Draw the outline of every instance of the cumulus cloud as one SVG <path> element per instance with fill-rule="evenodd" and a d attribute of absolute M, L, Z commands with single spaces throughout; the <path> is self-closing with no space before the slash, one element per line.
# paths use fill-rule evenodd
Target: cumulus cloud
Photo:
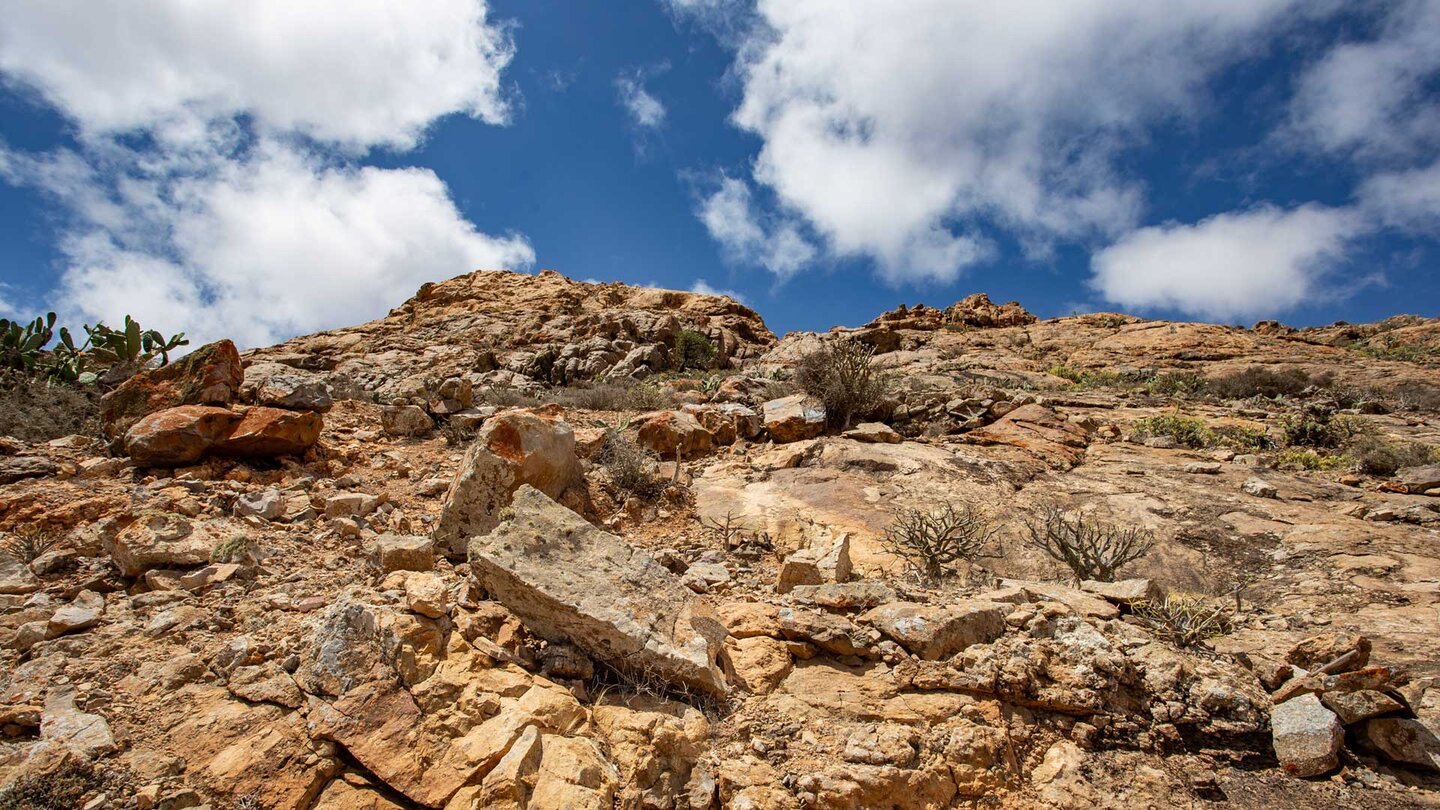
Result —
<path fill-rule="evenodd" d="M 725 296 L 730 298 L 741 304 L 747 304 L 745 296 L 738 292 L 732 289 L 725 289 L 717 288 L 708 283 L 706 279 L 702 278 L 698 278 L 691 287 L 690 291 L 698 294 L 707 295 Z"/>
<path fill-rule="evenodd" d="M 616 81 L 620 104 L 625 109 L 631 120 L 637 127 L 652 129 L 658 128 L 664 124 L 667 111 L 662 102 L 646 90 L 640 78 L 635 76 L 621 76 Z"/>
<path fill-rule="evenodd" d="M 1360 189 L 1360 207 L 1381 225 L 1413 231 L 1435 233 L 1440 231 L 1440 160 L 1425 167 L 1377 174 L 1368 179 Z"/>
<path fill-rule="evenodd" d="M 812 261 L 817 250 L 802 234 L 797 223 L 779 218 L 773 223 L 762 222 L 760 214 L 755 208 L 749 186 L 741 179 L 722 176 L 716 190 L 701 199 L 697 214 L 712 238 L 719 242 L 728 257 L 735 262 L 761 266 L 783 279 L 790 277 Z"/>
<path fill-rule="evenodd" d="M 1308 205 L 1291 210 L 1267 206 L 1213 216 L 1193 225 L 1173 223 L 1136 230 L 1092 257 L 1093 286 L 1106 300 L 1130 307 L 1168 309 L 1216 320 L 1265 317 L 1299 305 L 1323 289 L 1328 274 L 1343 256 L 1349 240 L 1365 231 L 1365 222 L 1354 210 Z"/>
<path fill-rule="evenodd" d="M 1291 0 L 1081 0 L 1059 4 L 1037 0 L 1007 3 L 916 0 L 898 11 L 892 2 L 857 2 L 838 9 L 829 0 L 761 0 L 736 59 L 743 97 L 732 120 L 763 141 L 752 178 L 773 191 L 781 208 L 802 219 L 834 256 L 874 258 L 882 274 L 893 280 L 952 280 L 963 267 L 987 255 L 985 225 L 1021 240 L 1041 254 L 1047 241 L 1114 237 L 1133 228 L 1143 208 L 1144 189 L 1116 168 L 1116 155 L 1143 137 L 1149 124 L 1204 108 L 1206 81 L 1218 70 L 1254 52 L 1272 32 L 1318 6 Z M 670 0 L 677 12 L 713 13 L 717 3 Z"/>
<path fill-rule="evenodd" d="M 33 156 L 0 149 L 0 176 L 53 196 L 67 216 L 58 241 L 65 263 L 53 304 L 73 321 L 118 320 L 127 313 L 166 329 L 184 330 L 202 340 L 226 335 L 250 346 L 377 316 L 423 283 L 481 267 L 528 268 L 535 255 L 523 236 L 486 236 L 461 214 L 442 180 L 430 169 L 364 167 L 353 160 L 374 147 L 402 150 L 416 145 L 432 121 L 456 112 L 496 124 L 506 120 L 499 76 L 512 54 L 504 28 L 487 23 L 483 1 L 443 0 L 403 9 L 378 1 L 294 4 L 265 0 L 235 6 L 154 0 L 125 3 L 96 0 L 78 14 L 74 3 L 25 4 L 0 17 L 0 70 L 8 80 L 28 86 L 78 126 L 80 147 Z"/>
<path fill-rule="evenodd" d="M 1362 159 L 1382 160 L 1412 157 L 1419 153 L 1434 152 L 1440 132 L 1440 107 L 1428 90 L 1440 73 L 1440 0 L 1403 0 L 1393 4 L 1374 38 L 1335 46 L 1303 74 L 1290 109 L 1290 133 L 1306 146 L 1331 154 L 1354 154 Z"/>
<path fill-rule="evenodd" d="M 0 19 L 0 72 L 30 86 L 92 134 L 147 130 L 177 137 L 203 129 L 204 122 L 241 115 L 251 116 L 262 129 L 301 133 L 357 149 L 377 144 L 402 148 L 414 146 L 432 120 L 460 112 L 495 124 L 508 115 L 499 75 L 514 54 L 506 29 L 488 23 L 486 4 L 472 0 L 432 0 L 401 5 L 383 0 L 327 0 L 299 3 L 282 0 L 249 0 L 243 3 L 196 3 L 179 0 L 57 0 L 53 2 L 9 4 Z"/>

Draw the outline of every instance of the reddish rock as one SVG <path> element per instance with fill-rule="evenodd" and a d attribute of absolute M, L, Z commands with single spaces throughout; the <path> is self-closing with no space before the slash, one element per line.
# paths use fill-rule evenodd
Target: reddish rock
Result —
<path fill-rule="evenodd" d="M 1038 404 L 1027 404 L 1015 409 L 990 425 L 965 433 L 965 440 L 980 444 L 1005 444 L 1032 452 L 1057 466 L 1067 468 L 1079 463 L 1084 456 L 1088 441 L 1088 433 L 1083 427 L 1068 421 L 1050 409 Z"/>
<path fill-rule="evenodd" d="M 217 442 L 226 437 L 241 420 L 241 415 L 224 408 L 200 405 L 186 405 L 158 411 L 135 421 L 124 435 L 123 443 L 125 451 L 137 466 L 180 466 L 195 462 Z"/>
<path fill-rule="evenodd" d="M 637 440 L 640 445 L 653 451 L 664 458 L 674 458 L 678 452 L 684 458 L 693 458 L 710 450 L 713 436 L 693 414 L 679 411 L 657 411 L 636 416 L 634 423 L 638 428 Z"/>
<path fill-rule="evenodd" d="M 136 374 L 102 399 L 101 408 L 102 424 L 107 437 L 119 441 L 136 422 L 147 415 L 171 408 L 188 405 L 226 405 L 234 400 L 243 384 L 244 371 L 237 349 L 230 340 L 222 340 L 201 347 L 177 361 L 168 365 Z"/>
<path fill-rule="evenodd" d="M 215 452 L 228 456 L 251 457 L 267 457 L 283 455 L 297 455 L 304 452 L 318 440 L 324 421 L 319 413 L 307 411 L 293 411 L 268 407 L 251 407 L 243 411 L 243 416 L 231 432 L 214 446 Z"/>

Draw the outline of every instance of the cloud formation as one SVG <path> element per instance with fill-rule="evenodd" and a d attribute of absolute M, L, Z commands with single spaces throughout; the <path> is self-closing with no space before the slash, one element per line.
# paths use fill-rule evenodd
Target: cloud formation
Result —
<path fill-rule="evenodd" d="M 753 203 L 750 188 L 742 179 L 722 177 L 714 191 L 701 199 L 697 214 L 712 238 L 716 240 L 732 261 L 761 266 L 783 279 L 790 277 L 810 263 L 816 255 L 816 248 L 802 235 L 798 223 L 781 218 L 772 223 L 763 222 Z"/>
<path fill-rule="evenodd" d="M 0 72 L 50 103 L 77 127 L 79 147 L 37 156 L 0 150 L 0 177 L 50 194 L 68 216 L 59 239 L 64 265 L 52 304 L 71 321 L 117 321 L 128 312 L 147 324 L 205 339 L 227 336 L 252 346 L 380 315 L 425 282 L 473 268 L 528 268 L 535 254 L 523 237 L 483 235 L 458 209 L 441 179 L 428 169 L 363 167 L 353 160 L 374 148 L 402 150 L 415 146 L 433 121 L 454 113 L 502 124 L 508 114 L 499 79 L 513 52 L 504 28 L 489 23 L 480 0 L 440 0 L 402 9 L 379 0 L 295 4 L 271 0 L 236 5 L 160 0 L 96 0 L 77 13 L 74 3 L 22 4 L 0 18 Z"/>
<path fill-rule="evenodd" d="M 658 128 L 664 124 L 667 112 L 665 106 L 653 95 L 647 91 L 639 77 L 622 75 L 615 81 L 621 105 L 626 111 L 632 123 L 638 127 L 649 129 Z"/>

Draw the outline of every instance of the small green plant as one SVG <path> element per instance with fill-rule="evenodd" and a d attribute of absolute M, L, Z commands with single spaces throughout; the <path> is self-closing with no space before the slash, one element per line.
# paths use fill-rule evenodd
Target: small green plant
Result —
<path fill-rule="evenodd" d="M 1143 600 L 1132 605 L 1134 616 L 1157 635 L 1181 648 L 1189 648 L 1208 640 L 1230 633 L 1234 627 L 1229 604 L 1212 604 L 1204 600 L 1187 596 L 1168 595 L 1161 601 Z"/>
<path fill-rule="evenodd" d="M 824 347 L 802 358 L 796 367 L 795 380 L 800 388 L 824 404 L 828 426 L 837 429 L 847 429 L 855 416 L 867 414 L 878 407 L 890 387 L 890 378 L 873 365 L 874 348 L 857 340 L 841 338 L 827 342 Z"/>
<path fill-rule="evenodd" d="M 674 364 L 677 370 L 694 369 L 701 370 L 713 367 L 717 351 L 712 341 L 702 332 L 687 329 L 680 332 L 676 339 Z"/>
<path fill-rule="evenodd" d="M 0 554 L 26 564 L 32 563 L 57 543 L 59 538 L 46 530 L 32 527 L 8 534 L 0 539 Z"/>
<path fill-rule="evenodd" d="M 1067 365 L 1058 364 L 1050 367 L 1046 370 L 1046 373 L 1069 381 L 1073 383 L 1080 383 L 1084 378 L 1084 373 Z"/>
<path fill-rule="evenodd" d="M 953 575 L 957 562 L 972 566 L 981 559 L 997 556 L 989 552 L 999 529 L 984 511 L 973 504 L 961 502 L 947 502 L 934 509 L 898 509 L 881 542 L 883 548 L 902 562 L 908 572 L 923 583 L 934 583 Z"/>
<path fill-rule="evenodd" d="M 1184 397 L 1200 395 L 1206 388 L 1206 378 L 1197 372 L 1182 371 L 1158 373 L 1144 385 L 1146 392 L 1156 396 Z"/>
<path fill-rule="evenodd" d="M 1285 415 L 1278 421 L 1283 444 L 1289 447 L 1301 447 L 1323 449 L 1332 449 L 1341 447 L 1357 437 L 1370 431 L 1364 422 L 1350 415 L 1335 413 L 1332 407 L 1316 403 L 1307 406 L 1299 413 Z"/>
<path fill-rule="evenodd" d="M 1214 445 L 1214 434 L 1202 420 L 1177 413 L 1168 413 L 1143 418 L 1134 423 L 1133 429 L 1136 436 L 1142 439 L 1160 437 L 1168 437 L 1173 439 L 1177 445 L 1193 449 L 1201 449 Z"/>
<path fill-rule="evenodd" d="M 1082 512 L 1068 512 L 1058 502 L 1041 503 L 1032 514 L 1022 520 L 1022 539 L 1029 545 L 1070 569 L 1076 580 L 1113 581 L 1120 568 L 1148 554 L 1155 544 L 1154 533 L 1145 528 L 1123 527 Z"/>
<path fill-rule="evenodd" d="M 254 549 L 251 541 L 247 536 L 237 533 L 222 541 L 213 548 L 211 555 L 211 561 L 217 563 L 237 563 L 242 562 L 249 557 L 253 556 Z"/>
<path fill-rule="evenodd" d="M 1291 448 L 1281 451 L 1275 458 L 1276 465 L 1280 469 L 1314 471 L 1328 471 L 1351 468 L 1354 462 L 1348 455 L 1334 453 L 1322 453 L 1310 449 Z"/>
<path fill-rule="evenodd" d="M 43 348 L 51 341 L 56 317 L 54 311 L 27 323 L 18 322 L 0 318 L 0 367 L 18 371 L 28 375 L 34 373 L 41 360 Z"/>

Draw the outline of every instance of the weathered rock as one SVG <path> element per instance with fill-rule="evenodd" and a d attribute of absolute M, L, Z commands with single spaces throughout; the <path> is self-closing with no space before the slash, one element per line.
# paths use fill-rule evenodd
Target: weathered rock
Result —
<path fill-rule="evenodd" d="M 101 401 L 101 420 L 106 435 L 112 439 L 119 439 L 127 434 L 132 424 L 146 415 L 171 408 L 190 405 L 228 405 L 239 393 L 244 377 L 244 372 L 238 352 L 230 340 L 222 340 L 201 347 L 169 365 L 140 372 L 106 395 Z"/>
<path fill-rule="evenodd" d="M 177 515 L 160 512 L 145 512 L 115 534 L 102 537 L 105 549 L 123 576 L 136 577 L 153 568 L 182 568 L 202 565 L 208 561 L 215 545 L 231 536 L 223 522 L 196 524 Z"/>
<path fill-rule="evenodd" d="M 440 618 L 449 612 L 449 599 L 443 580 L 437 575 L 427 572 L 411 572 L 405 579 L 406 606 L 412 611 L 431 618 Z"/>
<path fill-rule="evenodd" d="M 197 462 L 207 451 L 228 436 L 243 418 L 241 414 L 224 408 L 201 405 L 184 405 L 151 413 L 133 421 L 123 436 L 124 451 L 139 466 L 181 466 Z"/>
<path fill-rule="evenodd" d="M 287 409 L 324 412 L 330 410 L 334 404 L 332 387 L 317 375 L 274 362 L 259 362 L 247 366 L 244 371 L 244 380 L 240 388 L 241 400 L 255 404 Z"/>
<path fill-rule="evenodd" d="M 1137 578 L 1114 582 L 1105 582 L 1086 580 L 1081 583 L 1081 589 L 1102 597 L 1111 602 L 1128 606 L 1140 601 L 1159 602 L 1165 598 L 1164 590 L 1152 580 L 1143 578 Z"/>
<path fill-rule="evenodd" d="M 792 598 L 799 602 L 810 602 L 832 610 L 846 610 L 875 607 L 895 601 L 897 597 L 895 590 L 880 582 L 870 581 L 851 582 L 795 586 L 791 591 Z"/>
<path fill-rule="evenodd" d="M 1328 671 L 1333 674 L 1360 670 L 1368 664 L 1371 647 L 1370 639 L 1362 635 L 1350 633 L 1325 633 L 1305 639 L 1294 646 L 1286 655 L 1286 662 L 1308 671 L 1314 671 L 1351 652 L 1356 654 L 1341 666 Z"/>
<path fill-rule="evenodd" d="M 1362 740 L 1391 760 L 1420 766 L 1440 772 L 1440 739 L 1421 721 L 1409 718 L 1388 717 L 1367 720 L 1360 731 Z"/>
<path fill-rule="evenodd" d="M 214 452 L 227 456 L 264 458 L 286 455 L 300 455 L 317 441 L 323 427 L 323 419 L 320 414 L 312 411 L 297 411 L 261 406 L 244 408 L 240 421 L 214 445 Z"/>
<path fill-rule="evenodd" d="M 72 686 L 57 686 L 52 688 L 46 699 L 40 725 L 40 739 L 60 743 L 74 750 L 87 758 L 94 758 L 115 751 L 116 744 L 108 723 L 101 715 L 80 711 L 75 704 L 76 697 Z"/>
<path fill-rule="evenodd" d="M 637 443 L 665 458 L 693 458 L 710 451 L 713 436 L 694 415 L 683 411 L 656 411 L 637 416 L 631 423 L 638 428 Z"/>
<path fill-rule="evenodd" d="M 853 428 L 844 432 L 843 437 L 865 443 L 884 443 L 891 444 L 903 442 L 904 437 L 887 425 L 877 422 L 868 422 L 858 424 Z"/>
<path fill-rule="evenodd" d="M 1416 494 L 1427 494 L 1433 490 L 1440 489 L 1440 465 L 1424 465 L 1426 466 L 1410 467 L 1399 470 L 1396 474 L 1396 481 L 1405 486 L 1407 491 Z"/>
<path fill-rule="evenodd" d="M 467 539 L 487 533 L 499 523 L 501 510 L 510 504 L 512 494 L 523 485 L 534 487 L 553 499 L 559 497 L 580 475 L 573 431 L 555 411 L 507 411 L 488 420 L 467 452 L 446 495 L 435 535 L 437 542 L 446 553 L 455 556 L 464 555 Z"/>
<path fill-rule="evenodd" d="M 1222 466 L 1219 462 L 1190 462 L 1183 465 L 1183 471 L 1188 474 L 1213 475 L 1217 475 L 1221 472 Z"/>
<path fill-rule="evenodd" d="M 1340 719 L 1311 694 L 1305 694 L 1277 705 L 1272 712 L 1271 719 L 1273 745 L 1281 766 L 1287 773 L 1302 777 L 1318 776 L 1338 767 L 1338 752 L 1344 737 Z"/>
<path fill-rule="evenodd" d="M 40 581 L 24 562 L 10 555 L 0 554 L 0 595 L 32 593 L 40 588 Z"/>
<path fill-rule="evenodd" d="M 873 626 L 917 656 L 927 660 L 943 660 L 972 645 L 991 642 L 1003 635 L 1006 627 L 1005 618 L 1011 609 L 1001 603 L 961 600 L 941 607 L 909 602 L 893 602 L 873 609 L 860 616 L 860 621 Z"/>
<path fill-rule="evenodd" d="M 333 495 L 326 498 L 324 512 L 327 517 L 364 517 L 374 512 L 380 506 L 380 500 L 378 496 L 360 492 L 346 492 Z"/>
<path fill-rule="evenodd" d="M 414 437 L 426 435 L 434 430 L 435 422 L 422 406 L 414 405 L 393 405 L 384 407 L 381 412 L 382 429 L 387 435 L 399 437 Z"/>
<path fill-rule="evenodd" d="M 304 705 L 304 695 L 291 675 L 273 664 L 268 663 L 257 666 L 244 666 L 236 668 L 229 676 L 227 686 L 230 692 L 241 699 L 257 703 L 271 703 L 291 709 L 297 709 Z"/>
<path fill-rule="evenodd" d="M 814 547 L 793 552 L 784 559 L 777 576 L 776 589 L 778 593 L 787 593 L 797 586 L 818 585 L 830 582 L 842 582 L 848 579 L 852 572 L 852 564 L 849 554 L 849 535 L 843 535 L 827 547 Z"/>
<path fill-rule="evenodd" d="M 792 659 L 784 643 L 764 635 L 741 639 L 730 639 L 726 641 L 726 654 L 731 669 L 742 688 L 754 694 L 766 694 L 776 689 L 789 674 L 792 668 Z"/>
<path fill-rule="evenodd" d="M 762 408 L 762 416 L 766 430 L 776 442 L 786 443 L 817 437 L 825 431 L 826 415 L 822 404 L 803 394 L 796 394 L 765 402 Z"/>
<path fill-rule="evenodd" d="M 781 608 L 775 614 L 779 634 L 784 640 L 808 643 L 834 655 L 873 658 L 878 656 L 871 647 L 866 633 L 844 617 L 818 611 Z"/>
<path fill-rule="evenodd" d="M 726 684 L 716 662 L 726 630 L 713 610 L 684 587 L 673 574 L 620 539 L 594 527 L 535 488 L 523 484 L 514 496 L 513 516 L 489 535 L 471 539 L 468 558 L 477 584 L 521 618 L 532 632 L 553 642 L 570 643 L 619 670 L 649 674 L 676 685 L 711 694 L 725 694 Z"/>
<path fill-rule="evenodd" d="M 244 493 L 237 497 L 233 509 L 234 514 L 241 517 L 253 516 L 272 521 L 282 518 L 286 512 L 286 500 L 280 491 L 273 489 L 268 489 L 256 492 Z"/>
<path fill-rule="evenodd" d="M 46 630 L 46 637 L 52 639 L 67 634 L 87 629 L 99 623 L 105 607 L 104 596 L 91 590 L 83 590 L 74 598 L 70 604 L 55 611 L 49 619 Z"/>
<path fill-rule="evenodd" d="M 386 534 L 375 538 L 371 560 L 371 566 L 382 576 L 398 571 L 412 571 L 423 572 L 432 570 L 435 564 L 434 555 L 434 543 L 429 537 Z"/>
<path fill-rule="evenodd" d="M 1048 408 L 1037 404 L 1027 404 L 1013 410 L 993 423 L 964 434 L 966 440 L 977 443 L 1010 445 L 1033 453 L 1053 465 L 1064 467 L 1074 466 L 1083 458 L 1088 444 L 1088 431 L 1082 426 L 1066 420 Z"/>
<path fill-rule="evenodd" d="M 8 485 L 25 479 L 46 477 L 57 473 L 59 468 L 55 463 L 42 457 L 26 456 L 0 457 L 0 485 Z"/>
<path fill-rule="evenodd" d="M 1334 691 L 1322 693 L 1320 697 L 1325 706 L 1335 712 L 1343 724 L 1349 726 L 1364 720 L 1399 711 L 1404 707 L 1400 703 L 1382 692 L 1371 690 L 1358 690 L 1354 691 Z"/>
<path fill-rule="evenodd" d="M 732 577 L 729 571 L 723 564 L 703 562 L 688 566 L 681 578 L 682 583 L 697 593 L 707 593 L 727 587 L 732 581 Z"/>
<path fill-rule="evenodd" d="M 1254 497 L 1274 499 L 1278 497 L 1278 489 L 1262 479 L 1253 477 L 1246 480 L 1242 485 L 1242 491 Z"/>

